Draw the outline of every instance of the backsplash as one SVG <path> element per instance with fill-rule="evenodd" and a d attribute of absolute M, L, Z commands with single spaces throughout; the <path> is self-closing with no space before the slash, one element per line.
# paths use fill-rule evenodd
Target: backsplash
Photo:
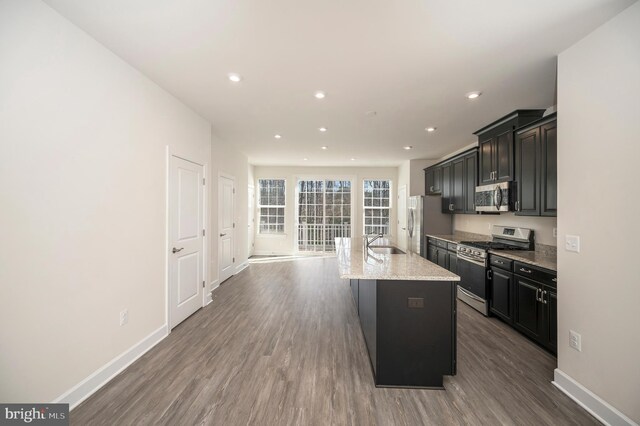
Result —
<path fill-rule="evenodd" d="M 514 213 L 510 212 L 496 215 L 454 215 L 453 226 L 454 230 L 458 232 L 468 232 L 478 234 L 490 235 L 492 225 L 515 226 L 534 230 L 536 246 L 557 246 L 557 239 L 553 235 L 553 231 L 557 226 L 557 219 L 554 217 L 539 217 L 517 216 Z"/>

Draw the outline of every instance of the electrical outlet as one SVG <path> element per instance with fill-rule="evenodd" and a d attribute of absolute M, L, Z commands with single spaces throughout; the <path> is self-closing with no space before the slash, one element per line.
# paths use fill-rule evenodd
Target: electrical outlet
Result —
<path fill-rule="evenodd" d="M 556 238 L 557 238 L 557 229 L 555 226 L 553 229 L 553 237 Z"/>
<path fill-rule="evenodd" d="M 570 338 L 569 342 L 569 346 L 574 349 L 580 352 L 581 352 L 581 335 L 578 333 L 572 330 L 570 330 L 570 334 L 569 338 Z"/>
<path fill-rule="evenodd" d="M 408 300 L 408 308 L 413 308 L 415 309 L 424 308 L 424 298 L 417 298 L 409 297 Z"/>
<path fill-rule="evenodd" d="M 488 230 L 492 230 L 492 225 L 490 222 L 488 225 Z"/>
<path fill-rule="evenodd" d="M 566 235 L 565 240 L 565 250 L 568 251 L 579 253 L 580 251 L 580 237 L 575 235 Z"/>
<path fill-rule="evenodd" d="M 120 312 L 120 326 L 126 325 L 128 322 L 128 309 L 125 309 Z"/>

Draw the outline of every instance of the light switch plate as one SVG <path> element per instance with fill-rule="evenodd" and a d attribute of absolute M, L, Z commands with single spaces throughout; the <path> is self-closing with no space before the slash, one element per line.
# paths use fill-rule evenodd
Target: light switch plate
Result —
<path fill-rule="evenodd" d="M 578 333 L 572 330 L 570 330 L 570 339 L 569 343 L 570 347 L 580 352 L 581 352 L 581 335 Z"/>
<path fill-rule="evenodd" d="M 575 235 L 566 235 L 565 242 L 565 247 L 566 251 L 569 251 L 579 253 L 580 251 L 580 237 Z"/>

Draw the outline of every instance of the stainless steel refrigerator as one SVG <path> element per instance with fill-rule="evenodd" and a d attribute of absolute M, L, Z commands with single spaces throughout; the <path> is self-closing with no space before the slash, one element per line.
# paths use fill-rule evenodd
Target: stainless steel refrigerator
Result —
<path fill-rule="evenodd" d="M 408 250 L 417 253 L 426 258 L 426 240 L 425 236 L 428 234 L 435 235 L 448 235 L 452 233 L 452 215 L 441 213 L 441 197 L 437 196 L 413 196 L 408 198 L 407 211 L 407 246 Z"/>

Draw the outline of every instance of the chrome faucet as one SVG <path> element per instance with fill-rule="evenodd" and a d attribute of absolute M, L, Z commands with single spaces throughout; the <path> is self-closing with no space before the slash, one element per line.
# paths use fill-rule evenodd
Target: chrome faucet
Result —
<path fill-rule="evenodd" d="M 368 249 L 370 245 L 377 240 L 384 237 L 384 234 L 382 233 L 378 233 L 380 234 L 376 234 L 372 239 L 369 239 L 370 236 L 369 235 L 365 235 L 366 242 L 366 246 Z"/>

